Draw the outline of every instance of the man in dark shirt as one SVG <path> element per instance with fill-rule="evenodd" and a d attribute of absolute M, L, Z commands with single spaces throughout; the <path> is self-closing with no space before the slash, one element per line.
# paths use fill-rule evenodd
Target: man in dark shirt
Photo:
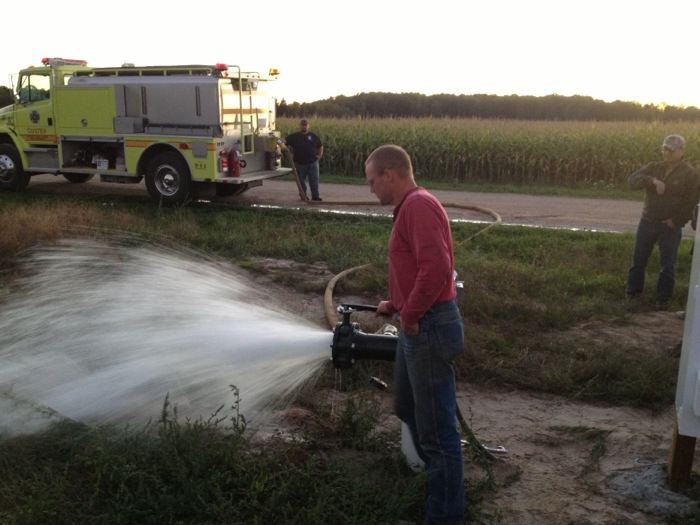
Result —
<path fill-rule="evenodd" d="M 666 308 L 672 296 L 675 284 L 677 254 L 682 235 L 682 228 L 690 219 L 700 196 L 700 177 L 697 171 L 684 161 L 685 139 L 679 135 L 670 135 L 665 138 L 662 147 L 663 161 L 650 163 L 628 176 L 631 189 L 645 189 L 643 213 L 638 226 L 631 266 L 628 273 L 626 292 L 628 298 L 633 299 L 641 295 L 644 285 L 646 267 L 655 244 L 659 245 L 660 263 L 660 270 L 657 282 L 655 302 L 657 308 Z"/>
<path fill-rule="evenodd" d="M 323 157 L 324 148 L 321 139 L 314 133 L 309 130 L 309 125 L 306 119 L 300 120 L 300 130 L 287 136 L 284 141 L 292 150 L 293 160 L 302 190 L 306 196 L 307 186 L 307 178 L 311 192 L 313 201 L 322 201 L 319 192 L 319 178 L 320 174 L 319 161 Z"/>

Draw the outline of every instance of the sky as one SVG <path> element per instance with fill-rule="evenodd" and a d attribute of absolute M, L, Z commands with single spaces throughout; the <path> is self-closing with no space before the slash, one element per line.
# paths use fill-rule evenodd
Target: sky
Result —
<path fill-rule="evenodd" d="M 30 65 L 39 65 L 42 57 L 84 58 L 92 66 L 113 66 L 128 62 L 138 65 L 211 64 L 223 62 L 265 74 L 272 66 L 281 70 L 277 81 L 268 86 L 274 96 L 289 103 L 311 101 L 366 92 L 543 96 L 554 94 L 589 96 L 609 102 L 617 100 L 666 105 L 700 107 L 700 76 L 696 62 L 700 44 L 699 1 L 652 2 L 645 0 L 432 0 L 425 2 L 374 0 L 296 2 L 273 0 L 242 2 L 238 0 L 176 3 L 159 0 L 122 0 L 96 8 L 93 0 L 37 0 L 31 9 L 18 11 L 4 29 L 6 41 L 0 61 L 0 85 L 13 87 L 9 76 Z"/>

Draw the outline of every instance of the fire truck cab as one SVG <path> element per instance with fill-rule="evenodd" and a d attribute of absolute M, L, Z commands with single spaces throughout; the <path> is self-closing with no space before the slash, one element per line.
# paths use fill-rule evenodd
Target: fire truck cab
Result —
<path fill-rule="evenodd" d="M 0 190 L 22 190 L 33 175 L 49 173 L 62 176 L 72 183 L 83 183 L 98 175 L 103 183 L 140 183 L 143 179 L 150 197 L 160 205 L 183 205 L 195 198 L 212 192 L 221 196 L 237 195 L 272 178 L 288 174 L 292 169 L 281 167 L 280 134 L 275 128 L 275 102 L 262 88 L 278 74 L 273 69 L 268 76 L 242 71 L 239 67 L 224 64 L 138 67 L 132 65 L 110 68 L 90 68 L 84 60 L 42 59 L 42 65 L 21 70 L 17 83 L 15 103 L 0 110 Z"/>

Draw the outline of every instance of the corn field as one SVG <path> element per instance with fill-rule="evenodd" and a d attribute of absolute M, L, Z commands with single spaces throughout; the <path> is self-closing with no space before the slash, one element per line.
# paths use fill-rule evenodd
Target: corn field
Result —
<path fill-rule="evenodd" d="M 325 151 L 321 168 L 324 173 L 364 177 L 364 160 L 375 147 L 389 143 L 401 145 L 411 154 L 417 180 L 425 179 L 445 182 L 503 184 L 528 184 L 579 187 L 585 186 L 626 187 L 628 175 L 648 162 L 661 160 L 660 147 L 667 134 L 682 134 L 686 140 L 686 158 L 695 168 L 700 168 L 700 123 L 637 123 L 424 119 L 354 119 L 310 118 L 310 129 L 321 137 Z M 284 136 L 298 129 L 298 119 L 278 119 L 278 127 Z"/>

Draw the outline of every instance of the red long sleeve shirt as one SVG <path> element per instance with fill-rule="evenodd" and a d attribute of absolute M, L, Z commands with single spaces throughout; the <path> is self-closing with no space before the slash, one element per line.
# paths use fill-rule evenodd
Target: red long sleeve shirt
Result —
<path fill-rule="evenodd" d="M 408 192 L 394 210 L 393 228 L 389 242 L 389 291 L 391 308 L 400 313 L 402 323 L 411 324 L 416 322 L 436 303 L 454 299 L 456 295 L 453 273 L 454 264 L 453 243 L 449 219 L 443 207 L 437 199 L 422 187 L 416 187 Z"/>

